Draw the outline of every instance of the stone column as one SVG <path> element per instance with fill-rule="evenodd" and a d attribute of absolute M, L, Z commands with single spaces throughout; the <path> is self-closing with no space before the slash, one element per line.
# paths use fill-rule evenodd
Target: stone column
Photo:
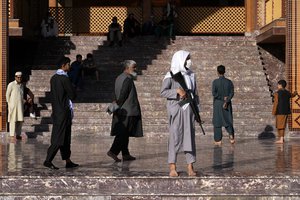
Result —
<path fill-rule="evenodd" d="M 0 80 L 1 84 L 0 95 L 1 99 L 0 116 L 0 125 L 1 131 L 6 131 L 7 115 L 7 109 L 5 93 L 6 93 L 7 78 L 8 76 L 7 69 L 8 63 L 7 65 L 8 59 L 8 9 L 7 0 L 0 0 L 0 12 L 1 10 L 0 18 L 1 18 L 0 22 L 1 26 L 0 33 L 0 45 L 1 49 L 0 60 L 1 64 L 0 65 L 0 73 L 1 71 Z"/>
<path fill-rule="evenodd" d="M 300 7 L 300 0 L 286 0 L 286 10 L 287 8 L 286 17 L 286 22 L 287 26 L 286 31 L 286 76 L 288 83 L 288 88 L 291 92 L 296 91 L 300 92 L 300 52 L 300 11 L 299 13 Z M 291 104 L 292 113 L 290 117 L 289 124 L 290 129 L 295 131 L 300 130 L 300 97 L 294 97 Z"/>
<path fill-rule="evenodd" d="M 245 0 L 246 21 L 245 34 L 246 35 L 251 35 L 257 28 L 257 0 Z"/>
<path fill-rule="evenodd" d="M 152 9 L 151 0 L 143 0 L 142 8 L 143 10 L 143 22 L 147 21 L 149 18 L 150 18 Z"/>

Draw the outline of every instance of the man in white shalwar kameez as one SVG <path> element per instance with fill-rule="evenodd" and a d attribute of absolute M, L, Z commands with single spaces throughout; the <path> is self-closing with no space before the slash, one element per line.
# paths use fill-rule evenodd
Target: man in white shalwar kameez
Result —
<path fill-rule="evenodd" d="M 170 72 L 168 72 L 164 78 L 162 85 L 161 92 L 161 96 L 167 98 L 167 106 L 169 126 L 168 158 L 168 162 L 170 167 L 170 177 L 178 176 L 176 169 L 177 154 L 181 151 L 184 151 L 186 158 L 187 165 L 188 171 L 187 171 L 189 176 L 195 176 L 196 174 L 193 168 L 193 164 L 196 160 L 195 135 L 195 116 L 188 102 L 181 107 L 178 103 L 186 97 L 186 92 L 181 87 L 179 83 L 172 79 Z M 182 73 L 188 88 L 192 93 L 195 99 L 199 108 L 199 100 L 197 91 L 196 80 L 195 75 L 191 69 L 190 70 L 191 64 L 190 53 L 186 51 L 181 50 L 176 52 L 173 56 L 170 70 L 174 74 L 178 73 L 178 72 Z"/>
<path fill-rule="evenodd" d="M 23 96 L 24 90 L 22 82 L 22 72 L 16 72 L 15 75 L 15 81 L 10 82 L 7 87 L 6 96 L 6 100 L 8 104 L 8 117 L 10 137 L 14 137 L 16 133 L 16 139 L 22 139 L 21 134 L 22 126 L 24 119 L 24 111 Z"/>

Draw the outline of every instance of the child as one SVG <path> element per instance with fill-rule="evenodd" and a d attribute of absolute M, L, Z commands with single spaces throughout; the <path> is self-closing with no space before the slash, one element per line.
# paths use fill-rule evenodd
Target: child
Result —
<path fill-rule="evenodd" d="M 274 102 L 273 107 L 272 114 L 276 116 L 276 126 L 278 134 L 279 139 L 275 142 L 278 144 L 283 144 L 284 142 L 284 137 L 285 129 L 287 122 L 288 115 L 291 114 L 290 105 L 290 98 L 292 98 L 297 95 L 298 95 L 297 91 L 296 91 L 292 94 L 287 90 L 285 88 L 287 84 L 285 80 L 279 80 L 278 83 L 277 88 L 278 86 L 278 90 L 274 95 Z"/>

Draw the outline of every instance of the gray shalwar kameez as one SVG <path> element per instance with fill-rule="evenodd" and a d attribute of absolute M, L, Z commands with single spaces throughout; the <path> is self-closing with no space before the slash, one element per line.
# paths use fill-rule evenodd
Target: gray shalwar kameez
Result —
<path fill-rule="evenodd" d="M 187 106 L 185 110 L 178 104 L 179 100 L 179 96 L 176 91 L 176 89 L 181 88 L 179 84 L 171 78 L 165 78 L 162 84 L 161 92 L 161 96 L 167 98 L 167 110 L 169 122 L 169 130 L 168 155 L 168 163 L 176 163 L 177 159 L 177 155 L 179 151 L 184 151 L 185 153 L 187 164 L 195 163 L 196 159 L 195 136 L 195 116 L 190 106 Z M 197 89 L 196 84 L 194 84 L 193 92 L 198 104 L 198 100 Z M 190 71 L 191 76 L 195 81 L 194 74 Z"/>

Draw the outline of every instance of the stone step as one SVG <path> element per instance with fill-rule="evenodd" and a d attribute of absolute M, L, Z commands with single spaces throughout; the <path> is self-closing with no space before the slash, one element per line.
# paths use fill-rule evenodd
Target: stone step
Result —
<path fill-rule="evenodd" d="M 255 119 L 260 120 L 269 119 L 273 119 L 273 117 L 271 113 L 272 111 L 271 109 L 257 110 L 253 110 L 245 109 L 241 111 L 235 110 L 233 112 L 233 118 L 237 118 L 242 119 L 242 118 L 249 119 Z M 75 112 L 74 115 L 79 118 L 89 117 L 100 118 L 110 118 L 110 116 L 103 110 L 101 111 L 85 111 Z M 143 118 L 167 118 L 167 112 L 165 108 L 164 110 L 158 111 L 142 111 L 142 114 Z M 201 110 L 200 114 L 203 118 L 212 118 L 212 109 L 208 109 L 210 110 Z M 47 117 L 51 117 L 51 110 L 40 110 L 40 115 L 37 116 Z"/>
<path fill-rule="evenodd" d="M 72 106 L 74 106 L 74 112 L 80 112 L 84 111 L 89 112 L 99 111 L 101 112 L 106 111 L 108 103 L 98 104 L 82 104 L 84 103 L 76 104 L 76 103 Z M 272 106 L 271 104 L 254 104 L 250 105 L 250 104 L 247 105 L 242 103 L 238 104 L 233 103 L 233 111 L 245 112 L 246 111 L 255 111 L 265 109 L 269 109 L 271 112 Z M 152 112 L 160 111 L 163 113 L 165 112 L 166 106 L 164 101 L 163 101 L 159 103 L 147 104 L 141 104 L 141 110 L 144 111 L 154 111 Z M 208 110 L 212 110 L 212 103 L 203 103 L 200 105 L 200 109 L 204 111 Z M 48 103 L 43 105 L 48 110 L 52 110 L 52 105 Z"/>
<path fill-rule="evenodd" d="M 239 85 L 234 88 L 235 93 L 239 93 L 239 92 L 243 93 L 252 92 L 268 92 L 268 87 L 266 86 L 258 86 L 254 88 L 253 86 L 239 86 Z M 153 93 L 151 94 L 155 95 L 154 92 L 159 94 L 157 95 L 161 95 L 160 94 L 161 87 L 157 86 L 153 87 L 155 86 L 146 87 L 148 86 L 144 86 L 140 88 L 140 92 L 138 87 L 139 96 L 140 95 L 142 96 L 143 93 L 149 93 L 149 91 L 153 91 Z M 31 86 L 30 89 L 35 92 L 42 92 L 49 91 L 49 86 Z M 113 92 L 114 88 L 112 87 L 108 88 L 96 87 L 97 88 L 93 88 L 93 90 L 95 93 L 99 93 L 103 92 L 104 93 L 109 92 Z M 210 93 L 210 88 L 199 87 L 197 91 L 201 94 L 207 94 L 209 91 Z"/>
<path fill-rule="evenodd" d="M 254 78 L 251 80 L 249 76 L 249 81 L 247 80 L 231 79 L 234 85 L 235 92 L 254 92 L 256 86 L 258 94 L 263 91 L 268 92 L 269 88 L 267 84 L 267 81 Z M 88 79 L 90 80 L 82 80 L 82 91 L 78 91 L 78 93 L 86 93 L 90 91 L 101 92 L 113 92 L 115 79 L 105 81 L 101 80 L 99 81 Z M 152 90 L 161 92 L 160 91 L 163 82 L 163 78 L 156 78 L 155 81 L 150 78 L 145 79 L 145 77 L 139 77 L 137 82 L 135 80 L 135 86 L 139 92 L 148 92 Z M 32 91 L 41 92 L 45 92 L 50 91 L 50 81 L 40 81 L 34 80 L 36 81 L 29 81 L 27 85 Z M 198 88 L 199 93 L 206 92 L 211 92 L 212 83 L 215 78 L 208 81 L 208 79 L 202 79 L 198 78 L 196 81 Z"/>
<path fill-rule="evenodd" d="M 212 58 L 216 57 L 221 58 L 217 56 L 221 54 L 226 55 L 225 59 L 230 56 L 235 59 L 243 57 L 248 60 L 251 57 L 255 57 L 259 59 L 258 51 L 252 51 L 256 48 L 251 49 L 247 48 L 234 48 L 236 49 L 228 48 L 216 48 L 207 46 L 204 51 L 199 51 L 199 49 L 196 45 L 195 47 L 189 47 L 183 48 L 190 52 L 193 60 L 196 60 L 200 58 L 207 59 L 207 55 Z M 125 57 L 129 57 L 131 55 L 132 58 L 139 58 L 139 54 L 145 53 L 145 59 L 154 57 L 159 60 L 163 60 L 165 59 L 170 60 L 175 52 L 169 49 L 162 50 L 160 46 L 155 49 L 152 47 L 139 47 L 144 49 L 142 49 L 134 55 L 132 55 L 129 53 L 123 52 L 126 47 L 118 49 L 114 49 L 100 46 L 100 47 L 92 52 L 94 56 L 100 59 L 105 59 L 105 55 L 111 57 L 113 52 L 115 56 Z M 88 50 L 95 49 L 95 46 L 90 47 L 88 46 L 83 50 L 88 49 Z M 159 51 L 155 53 L 160 53 L 159 50 L 162 54 L 154 54 L 153 50 Z M 80 53 L 80 49 L 71 52 Z M 174 51 L 178 50 L 178 48 L 174 48 Z"/>
<path fill-rule="evenodd" d="M 202 68 L 207 67 L 205 66 L 210 67 L 215 71 L 217 66 L 219 65 L 223 65 L 226 67 L 227 71 L 227 72 L 231 71 L 231 66 L 236 68 L 236 70 L 243 69 L 258 70 L 262 69 L 261 61 L 255 58 L 252 59 L 254 60 L 246 60 L 243 58 L 236 58 L 221 60 L 216 58 L 215 60 L 207 60 L 203 59 L 193 63 L 193 67 L 194 66 L 198 67 L 198 69 L 202 70 Z"/>
<path fill-rule="evenodd" d="M 266 81 L 265 76 L 249 76 L 239 77 L 237 76 L 233 77 L 227 76 L 233 83 L 235 87 L 248 86 L 248 87 L 263 86 L 267 87 L 268 82 Z M 100 77 L 100 81 L 96 81 L 95 76 L 87 76 L 82 80 L 83 86 L 87 86 L 87 88 L 93 88 L 114 87 L 114 83 L 116 78 L 119 74 L 115 74 L 115 76 L 107 77 Z M 149 76 L 139 76 L 137 81 L 134 82 L 137 87 L 141 86 L 145 87 L 146 86 L 151 86 L 160 87 L 164 79 L 166 72 L 165 72 L 158 76 L 153 75 Z M 213 76 L 208 76 L 204 77 L 199 74 L 197 74 L 196 82 L 200 89 L 204 86 L 210 88 L 212 83 L 217 77 Z M 44 86 L 42 87 L 50 86 L 50 78 L 47 77 L 43 79 L 43 77 L 31 77 L 31 79 L 28 83 L 28 86 L 32 87 L 39 86 Z"/>
<path fill-rule="evenodd" d="M 249 74 L 243 73 L 243 77 L 239 72 L 235 71 L 231 71 L 225 76 L 233 81 L 237 81 L 241 80 L 243 81 L 254 80 L 252 79 L 259 81 L 264 82 L 267 84 L 264 73 L 259 71 L 252 71 L 246 72 Z M 165 72 L 158 76 L 156 75 L 154 75 L 138 76 L 138 81 L 145 82 L 160 82 L 160 84 L 163 80 L 165 75 L 168 71 Z M 216 75 L 213 73 L 204 73 L 204 75 L 202 77 L 201 74 L 196 74 L 197 80 L 196 78 L 196 82 L 201 82 L 210 84 L 214 79 L 217 79 Z"/>
<path fill-rule="evenodd" d="M 229 73 L 225 76 L 232 80 L 234 84 L 238 86 L 246 84 L 246 85 L 253 86 L 253 83 L 263 84 L 267 85 L 266 77 L 263 72 L 246 72 L 250 74 L 242 74 L 238 75 L 238 72 L 233 72 Z M 146 85 L 151 84 L 161 84 L 164 78 L 168 71 L 162 72 L 156 72 L 149 74 L 139 75 L 137 78 L 136 84 L 142 84 Z M 92 85 L 114 84 L 115 78 L 121 73 L 109 74 L 105 73 L 105 74 L 100 73 L 100 79 L 97 83 L 94 76 L 88 76 L 84 77 L 83 82 Z M 210 73 L 200 72 L 196 74 L 196 81 L 205 85 L 211 85 L 213 80 L 217 79 L 216 73 Z M 34 84 L 40 83 L 43 85 L 49 85 L 52 74 L 48 76 L 42 75 L 44 76 L 34 76 L 30 77 L 28 84 L 32 85 L 31 82 Z"/>
<path fill-rule="evenodd" d="M 216 66 L 221 65 L 221 64 L 227 67 L 228 73 L 231 69 L 231 66 L 235 67 L 239 69 L 243 67 L 249 69 L 251 69 L 253 65 L 256 67 L 261 65 L 261 61 L 258 58 L 249 60 L 244 59 L 244 56 L 240 57 L 232 58 L 234 57 L 223 60 L 219 60 L 219 56 L 217 54 L 216 57 L 210 57 L 211 60 L 206 60 L 204 57 L 196 59 L 193 58 L 193 69 L 205 70 L 206 66 L 208 67 L 207 69 L 211 69 L 215 70 Z M 153 69 L 160 69 L 161 72 L 163 69 L 168 70 L 171 64 L 171 59 L 163 60 L 158 60 L 154 57 L 146 59 L 144 55 L 140 55 L 140 57 L 135 58 L 129 55 L 129 56 L 120 57 L 114 58 L 110 57 L 106 57 L 106 59 L 100 58 L 94 58 L 95 62 L 98 66 L 98 68 L 103 69 L 108 68 L 106 69 L 111 69 L 111 67 L 119 67 L 121 62 L 128 59 L 136 61 L 138 67 L 145 67 L 150 68 L 153 66 L 162 66 L 163 68 L 158 67 Z M 54 58 L 45 57 L 41 57 L 35 61 L 35 65 L 55 65 L 58 61 L 60 57 L 55 55 Z M 77 53 L 69 57 L 73 63 L 77 54 Z"/>
<path fill-rule="evenodd" d="M 236 69 L 232 70 L 231 70 L 229 66 L 226 70 L 226 76 L 234 76 L 232 75 L 239 76 L 245 76 L 250 75 L 248 76 L 257 75 L 264 75 L 264 72 L 262 67 L 256 67 L 259 65 L 255 64 L 257 65 L 251 65 L 254 66 L 253 68 L 249 67 L 251 68 L 241 66 L 237 66 Z M 212 75 L 214 77 L 216 77 L 216 66 L 217 68 L 218 64 L 212 64 L 208 66 L 210 67 L 204 67 L 200 65 L 198 65 L 196 69 L 196 67 L 192 68 L 196 75 L 201 74 L 205 75 L 206 73 L 208 78 L 209 77 Z M 155 66 L 166 66 L 163 68 L 158 69 L 160 70 L 156 70 L 153 66 L 152 68 L 148 66 L 146 70 L 143 70 L 144 73 L 148 71 L 147 69 L 149 69 L 149 73 L 151 73 L 158 72 L 158 73 L 163 75 L 169 71 L 170 69 L 170 63 L 166 64 L 158 64 Z M 152 75 L 147 75 L 150 76 Z"/>
<path fill-rule="evenodd" d="M 251 69 L 253 70 L 245 70 L 242 72 L 238 72 L 238 70 L 230 71 L 226 72 L 226 77 L 233 79 L 244 81 L 246 81 L 242 78 L 248 79 L 252 77 L 258 80 L 265 82 L 265 74 L 263 70 Z M 151 82 L 154 82 L 158 80 L 162 81 L 167 72 L 169 72 L 169 68 L 164 69 L 166 70 L 158 70 L 150 69 L 152 70 L 142 69 L 140 71 L 140 76 L 138 76 L 138 80 L 142 79 L 143 80 Z M 117 76 L 123 72 L 119 69 L 112 71 L 104 71 L 107 69 L 103 68 L 99 68 L 100 72 L 100 81 L 114 81 Z M 194 71 L 198 80 L 204 80 L 208 79 L 212 80 L 217 78 L 215 69 L 206 70 L 196 69 Z M 48 74 L 32 74 L 29 81 L 42 82 L 41 80 L 45 80 L 43 81 L 49 83 L 51 78 L 55 73 L 54 71 Z M 91 76 L 85 76 L 87 77 L 85 78 L 89 77 Z M 244 69 L 239 69 L 242 70 Z"/>
<path fill-rule="evenodd" d="M 245 86 L 249 87 L 264 86 L 269 86 L 264 75 L 254 76 L 245 76 L 241 77 L 237 76 L 225 76 L 232 81 L 235 87 L 240 87 Z M 114 87 L 115 80 L 119 73 L 112 76 L 106 76 L 100 77 L 100 81 L 96 81 L 94 76 L 86 76 L 82 81 L 82 85 L 85 87 L 95 89 L 93 88 Z M 142 75 L 138 76 L 135 82 L 136 87 L 143 87 L 147 86 L 160 87 L 164 79 L 166 72 L 165 72 L 160 75 Z M 198 73 L 196 76 L 196 82 L 199 88 L 208 87 L 210 88 L 212 83 L 217 77 L 213 75 L 209 76 L 208 77 L 206 73 L 204 77 Z M 31 77 L 27 84 L 27 85 L 32 87 L 39 86 L 50 86 L 50 77 L 43 76 L 39 77 Z"/>
<path fill-rule="evenodd" d="M 271 98 L 270 96 L 266 96 L 262 98 L 260 95 L 260 99 L 256 99 L 254 95 L 252 98 L 250 94 L 249 96 L 250 99 L 245 100 L 236 98 L 233 101 L 233 105 L 245 105 L 243 106 L 252 105 L 271 105 L 272 103 Z M 74 103 L 109 103 L 113 101 L 113 95 L 109 96 L 104 96 L 98 95 L 100 96 L 91 96 L 93 97 L 85 96 L 81 96 L 77 97 L 74 101 Z M 155 98 L 161 98 L 159 97 L 155 97 L 151 96 L 153 97 L 139 97 L 139 101 L 142 106 L 145 105 L 149 105 L 166 104 L 166 100 L 164 99 L 160 99 L 159 101 Z M 35 103 L 42 104 L 47 103 L 51 103 L 51 100 L 52 101 L 50 97 L 40 97 L 36 96 L 35 99 Z M 212 100 L 211 95 L 210 95 L 205 98 L 200 96 L 200 105 L 212 105 Z M 249 95 L 244 95 L 247 96 Z"/>
<path fill-rule="evenodd" d="M 267 97 L 258 99 L 253 98 L 251 99 L 233 99 L 233 106 L 249 106 L 262 105 L 268 107 L 272 105 L 272 100 L 270 96 Z M 165 99 L 151 98 L 139 98 L 139 100 L 140 104 L 143 109 L 149 105 L 154 106 L 160 105 L 164 105 L 165 106 L 167 102 Z M 101 100 L 97 99 L 87 98 L 89 97 L 83 98 L 84 97 L 76 99 L 73 103 L 76 104 L 86 104 L 95 103 L 93 104 L 101 103 L 106 105 L 112 101 L 112 98 L 100 99 Z M 51 99 L 43 97 L 35 97 L 35 102 L 39 107 L 43 109 L 47 109 L 48 107 L 44 104 L 49 104 L 51 103 Z M 212 98 L 205 98 L 201 97 L 200 100 L 200 105 L 202 110 L 202 107 L 208 105 L 208 106 L 212 106 L 213 102 Z"/>
<path fill-rule="evenodd" d="M 243 73 L 245 71 L 251 71 L 256 70 L 263 71 L 263 67 L 260 63 L 256 63 L 251 65 L 246 65 L 242 62 L 234 62 L 231 60 L 230 62 L 231 64 L 227 66 L 226 74 L 232 71 L 240 70 L 240 73 Z M 194 69 L 195 73 L 207 72 L 216 72 L 216 67 L 218 63 L 219 62 L 215 62 L 202 60 L 198 62 L 193 62 Z M 152 62 L 161 62 L 160 65 L 152 64 L 154 63 L 150 64 L 144 69 L 150 72 L 153 71 L 165 72 L 163 71 L 169 71 L 170 67 L 170 61 L 166 60 L 152 60 Z M 43 70 L 38 70 L 36 69 L 31 71 L 31 75 L 35 77 L 44 76 L 50 76 L 54 74 L 57 69 Z M 102 65 L 109 69 L 110 70 L 106 72 L 117 72 L 121 73 L 122 71 L 122 67 L 118 64 L 121 64 L 117 62 L 118 65 L 110 65 L 103 61 Z M 107 60 L 113 63 L 117 63 L 116 62 L 112 60 Z M 143 69 L 143 67 L 139 68 L 138 66 L 138 69 Z M 219 63 L 225 65 L 223 61 L 222 63 Z M 100 69 L 101 68 L 101 64 L 99 64 Z M 43 65 L 39 66 L 43 68 Z M 55 67 L 55 64 L 51 66 Z"/>
<path fill-rule="evenodd" d="M 263 83 L 267 84 L 265 73 L 261 71 L 250 71 L 239 74 L 236 70 L 226 74 L 226 77 L 232 80 L 235 85 L 239 85 L 249 82 L 245 85 L 251 85 L 252 87 L 253 82 L 261 84 Z M 136 82 L 142 82 L 146 85 L 156 83 L 156 84 L 160 83 L 161 84 L 164 78 L 168 71 L 167 70 L 162 72 L 154 71 L 150 73 L 147 72 L 142 74 L 144 75 L 139 75 Z M 120 73 L 121 72 L 115 73 L 100 73 L 100 79 L 97 83 L 94 75 L 85 76 L 82 83 L 95 84 L 110 84 L 108 83 L 114 84 L 115 80 Z M 196 72 L 196 81 L 207 85 L 211 84 L 213 80 L 217 79 L 216 73 L 210 72 Z M 44 76 L 34 76 L 30 77 L 30 81 L 29 80 L 28 85 L 31 80 L 35 85 L 35 83 L 50 84 L 50 80 L 53 74 L 48 76 L 42 75 Z"/>
<path fill-rule="evenodd" d="M 267 105 L 272 105 L 271 97 L 267 97 L 258 99 L 255 98 L 251 99 L 250 98 L 242 99 L 234 97 L 232 101 L 234 106 L 238 105 L 242 105 L 246 106 L 251 105 L 264 105 L 269 106 Z M 142 107 L 145 105 L 155 105 L 153 106 L 160 105 L 165 105 L 167 102 L 167 100 L 163 98 L 155 98 L 151 99 L 147 98 L 139 98 L 139 101 Z M 91 103 L 83 103 L 77 102 L 79 103 L 74 103 L 76 109 L 77 106 L 82 107 L 83 107 L 84 104 L 86 107 L 99 107 L 103 108 L 103 109 L 107 107 L 108 103 L 102 103 L 100 104 L 95 102 Z M 213 99 L 210 95 L 206 97 L 202 96 L 200 98 L 200 105 L 212 105 L 213 101 Z M 41 104 L 46 107 L 50 107 L 52 105 L 48 102 L 38 102 L 39 99 L 40 98 L 36 96 L 35 101 L 36 103 Z M 265 100 L 267 99 L 268 101 Z"/>
<path fill-rule="evenodd" d="M 108 115 L 107 116 L 102 118 L 90 116 L 85 117 L 81 117 L 77 115 L 77 113 L 76 112 L 72 121 L 73 124 L 81 124 L 81 126 L 85 126 L 96 125 L 98 126 L 107 125 L 111 124 L 112 120 L 112 116 Z M 234 125 L 237 127 L 241 125 L 261 124 L 262 123 L 272 124 L 274 123 L 274 119 L 252 119 L 236 118 L 235 116 L 234 121 Z M 27 125 L 52 124 L 52 119 L 50 116 L 46 117 L 45 116 L 36 118 L 25 117 L 24 124 L 22 125 Z M 147 116 L 143 116 L 143 124 L 146 125 L 162 125 L 164 126 L 168 124 L 168 120 L 167 117 L 153 118 L 148 118 Z M 211 124 L 212 119 L 210 118 L 203 118 L 201 119 L 205 122 L 205 126 Z"/>
<path fill-rule="evenodd" d="M 114 98 L 114 94 L 112 93 L 90 93 L 88 94 L 78 94 L 77 97 L 74 101 L 76 103 L 110 103 Z M 257 104 L 262 104 L 262 101 L 265 101 L 271 104 L 271 98 L 269 93 L 264 92 L 258 93 L 247 92 L 243 93 L 235 93 L 235 95 L 233 101 L 233 105 L 235 101 L 239 104 L 243 104 L 244 99 L 248 99 L 253 102 L 252 104 L 256 105 L 255 100 L 257 100 Z M 139 93 L 138 96 L 140 103 L 141 104 L 148 103 L 152 103 L 156 102 L 155 99 L 161 99 L 162 104 L 163 103 L 167 102 L 166 101 L 165 99 L 161 97 L 159 91 L 156 92 L 158 93 Z M 45 96 L 44 92 L 39 94 L 35 93 L 35 102 L 38 103 L 47 103 L 51 102 L 51 96 Z M 212 96 L 210 92 L 206 92 L 208 93 L 201 93 L 199 94 L 200 98 L 200 104 L 207 102 L 212 102 Z"/>
<path fill-rule="evenodd" d="M 105 135 L 109 136 L 111 128 L 111 125 L 98 125 L 90 124 L 86 126 L 82 124 L 73 124 L 72 127 L 72 132 L 77 133 L 82 133 L 100 135 Z M 253 128 L 253 125 L 239 125 L 235 127 L 235 131 L 238 135 L 238 133 L 242 133 L 244 131 L 252 131 L 253 133 L 258 135 L 260 133 L 264 130 L 265 126 L 270 125 L 271 124 L 266 123 L 262 123 L 264 124 L 254 126 Z M 46 132 L 50 133 L 52 129 L 52 124 L 25 125 L 22 126 L 22 131 L 25 132 Z M 169 131 L 166 124 L 164 125 L 156 125 L 150 124 L 152 125 L 143 125 L 143 130 L 145 134 L 149 134 L 162 133 L 167 136 Z M 203 127 L 205 131 L 211 135 L 213 132 L 213 126 L 210 124 L 205 124 Z M 196 129 L 197 134 L 202 134 L 200 128 L 197 124 Z"/>

